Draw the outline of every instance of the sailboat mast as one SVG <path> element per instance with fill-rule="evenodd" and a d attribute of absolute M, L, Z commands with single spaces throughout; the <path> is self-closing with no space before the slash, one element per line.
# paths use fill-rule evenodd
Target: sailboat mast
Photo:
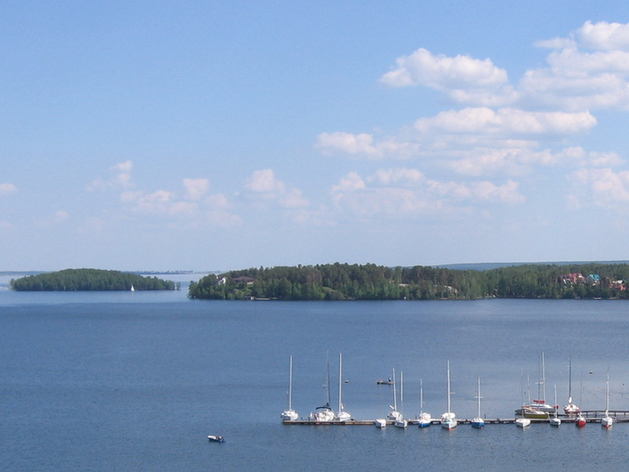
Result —
<path fill-rule="evenodd" d="M 403 400 L 404 402 L 403 386 L 403 371 L 401 371 L 400 374 L 400 383 L 401 381 L 400 390 L 401 409 L 402 415 L 404 411 Z"/>
<path fill-rule="evenodd" d="M 447 412 L 450 413 L 451 405 L 450 407 L 450 403 L 451 397 L 450 399 L 451 394 L 450 389 L 450 369 L 449 358 L 447 361 Z"/>
<path fill-rule="evenodd" d="M 293 361 L 292 354 L 289 359 L 289 398 L 288 409 L 291 410 L 292 408 L 292 393 L 293 373 Z"/>
<path fill-rule="evenodd" d="M 342 409 L 342 353 L 339 353 L 339 382 L 338 403 L 338 410 L 339 414 L 341 413 Z"/>
<path fill-rule="evenodd" d="M 605 416 L 608 416 L 609 404 L 609 395 L 610 397 L 609 388 L 609 368 L 607 372 L 606 389 L 606 403 Z"/>
<path fill-rule="evenodd" d="M 478 417 L 480 417 L 481 406 L 480 403 L 481 398 L 480 383 L 480 376 L 478 377 L 477 392 L 477 399 Z"/>
<path fill-rule="evenodd" d="M 545 360 L 544 353 L 543 350 L 541 354 L 542 370 L 542 377 L 541 381 L 542 387 L 543 397 L 542 395 L 542 400 L 544 404 L 546 403 L 546 399 L 545 374 Z"/>
<path fill-rule="evenodd" d="M 392 371 L 393 379 L 393 410 L 396 411 L 397 411 L 397 401 L 396 382 L 395 370 L 393 367 Z"/>
<path fill-rule="evenodd" d="M 569 397 L 568 402 L 571 403 L 572 403 L 571 383 L 572 372 L 571 363 L 571 357 L 570 355 L 569 362 Z"/>
<path fill-rule="evenodd" d="M 326 360 L 327 362 L 327 400 L 326 404 L 329 408 L 330 404 L 330 400 L 331 396 L 330 391 L 331 393 L 330 376 L 330 372 L 329 357 L 328 355 Z"/>
<path fill-rule="evenodd" d="M 420 416 L 423 412 L 423 383 L 422 379 L 420 379 L 419 390 L 420 408 Z"/>

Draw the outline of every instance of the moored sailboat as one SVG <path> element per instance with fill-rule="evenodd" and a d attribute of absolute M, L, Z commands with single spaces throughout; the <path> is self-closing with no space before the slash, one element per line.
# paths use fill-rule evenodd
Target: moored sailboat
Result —
<path fill-rule="evenodd" d="M 569 365 L 569 380 L 568 399 L 568 403 L 564 407 L 564 411 L 567 415 L 571 415 L 576 414 L 580 412 L 580 408 L 575 404 L 573 402 L 571 386 L 572 386 L 571 380 L 572 376 L 571 358 L 570 356 Z"/>
<path fill-rule="evenodd" d="M 554 386 L 555 396 L 555 409 L 554 416 L 550 418 L 549 422 L 551 426 L 553 426 L 557 427 L 561 425 L 561 420 L 558 416 L 558 411 L 557 413 L 558 408 L 557 403 L 557 394 L 556 385 Z"/>
<path fill-rule="evenodd" d="M 395 369 L 392 369 L 393 389 L 393 405 L 390 405 L 391 409 L 387 416 L 387 420 L 397 421 L 402 417 L 401 413 L 397 411 L 397 401 L 396 382 Z"/>
<path fill-rule="evenodd" d="M 432 419 L 430 413 L 424 412 L 423 409 L 423 382 L 420 378 L 420 412 L 418 420 L 418 424 L 419 428 L 423 428 L 431 426 Z"/>
<path fill-rule="evenodd" d="M 326 403 L 322 406 L 316 408 L 314 415 L 311 415 L 311 419 L 321 422 L 326 422 L 333 421 L 336 417 L 330 406 L 330 378 L 329 359 L 327 362 L 327 399 Z"/>
<path fill-rule="evenodd" d="M 344 410 L 344 406 L 342 402 L 342 355 L 340 352 L 339 357 L 339 387 L 338 398 L 339 396 L 338 405 L 338 410 L 337 421 L 347 421 L 351 419 L 351 414 Z"/>
<path fill-rule="evenodd" d="M 610 394 L 609 389 L 609 369 L 607 373 L 606 390 L 606 401 L 605 416 L 601 420 L 601 426 L 607 429 L 611 428 L 613 424 L 613 418 L 609 416 L 609 398 Z"/>
<path fill-rule="evenodd" d="M 403 412 L 404 411 L 403 404 L 404 399 L 403 380 L 403 373 L 401 370 L 400 375 L 400 397 L 401 411 L 398 418 L 394 420 L 394 426 L 400 428 L 405 428 L 409 425 L 406 419 L 404 419 Z"/>
<path fill-rule="evenodd" d="M 442 428 L 450 430 L 454 429 L 458 424 L 455 413 L 451 412 L 451 399 L 450 376 L 450 367 L 449 360 L 447 360 L 447 411 L 441 415 L 441 424 Z"/>
<path fill-rule="evenodd" d="M 292 355 L 289 358 L 289 379 L 288 402 L 288 408 L 282 412 L 281 417 L 282 421 L 293 421 L 297 420 L 299 416 L 296 411 L 292 407 L 292 394 L 293 372 L 293 360 Z"/>
<path fill-rule="evenodd" d="M 473 419 L 471 423 L 472 427 L 479 429 L 484 427 L 485 423 L 481 415 L 480 401 L 482 397 L 481 398 L 480 387 L 480 377 L 478 377 L 477 388 L 477 396 L 476 394 L 477 402 L 477 416 Z"/>

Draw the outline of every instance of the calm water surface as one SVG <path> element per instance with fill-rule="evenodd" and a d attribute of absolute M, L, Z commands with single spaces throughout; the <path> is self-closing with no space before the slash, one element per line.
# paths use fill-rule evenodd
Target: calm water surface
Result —
<path fill-rule="evenodd" d="M 287 405 L 288 355 L 294 355 L 293 407 L 304 417 L 327 400 L 326 361 L 329 357 L 332 380 L 331 404 L 336 407 L 338 399 L 338 354 L 343 352 L 343 397 L 346 408 L 359 420 L 385 416 L 392 401 L 392 387 L 375 385 L 376 379 L 388 377 L 393 367 L 405 374 L 403 413 L 410 418 L 419 413 L 419 378 L 424 384 L 424 409 L 438 417 L 446 408 L 446 359 L 450 360 L 452 375 L 452 408 L 459 418 L 470 418 L 476 414 L 476 377 L 482 377 L 482 413 L 488 417 L 512 417 L 528 384 L 536 397 L 540 352 L 546 353 L 546 399 L 552 403 L 556 384 L 560 406 L 568 400 L 568 360 L 572 355 L 574 398 L 584 409 L 605 408 L 605 375 L 610 368 L 611 409 L 629 409 L 627 342 L 629 331 L 629 303 L 621 301 L 488 300 L 469 302 L 216 302 L 187 300 L 183 292 L 145 293 L 16 293 L 0 289 L 0 471 L 25 471 L 322 470 L 547 470 L 572 471 L 586 460 L 588 470 L 604 467 L 620 470 L 628 461 L 629 424 L 617 424 L 608 432 L 591 423 L 582 431 L 567 423 L 556 429 L 544 424 L 523 431 L 512 425 L 489 425 L 479 431 L 463 424 L 450 433 L 438 427 L 378 430 L 373 427 L 281 426 L 278 415 Z M 224 434 L 225 444 L 208 444 L 207 434 Z"/>

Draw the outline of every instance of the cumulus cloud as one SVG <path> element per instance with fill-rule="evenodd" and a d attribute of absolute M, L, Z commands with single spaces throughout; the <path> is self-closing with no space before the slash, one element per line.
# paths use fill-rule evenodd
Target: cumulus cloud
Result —
<path fill-rule="evenodd" d="M 17 192 L 17 188 L 14 184 L 8 183 L 4 183 L 0 184 L 0 196 L 8 195 Z"/>
<path fill-rule="evenodd" d="M 489 59 L 480 60 L 463 54 L 453 57 L 434 54 L 423 48 L 396 60 L 396 67 L 379 78 L 382 84 L 393 87 L 424 86 L 437 90 L 453 102 L 459 104 L 494 107 L 510 105 L 519 108 L 543 107 L 560 109 L 566 111 L 581 111 L 612 108 L 625 109 L 629 108 L 629 24 L 601 22 L 595 23 L 589 21 L 567 36 L 538 41 L 535 46 L 552 49 L 546 60 L 548 67 L 529 69 L 517 83 L 511 85 L 506 71 L 496 65 Z"/>
<path fill-rule="evenodd" d="M 394 158 L 400 158 L 404 159 L 409 158 L 417 153 L 417 144 L 412 142 L 394 138 L 380 140 L 376 143 L 373 135 L 365 133 L 355 134 L 344 132 L 335 132 L 333 133 L 322 133 L 317 136 L 317 142 L 315 147 L 319 149 L 325 154 L 344 153 L 353 156 L 367 157 L 371 159 Z"/>
<path fill-rule="evenodd" d="M 184 178 L 181 182 L 182 189 L 173 190 L 161 189 L 149 191 L 137 188 L 133 182 L 131 176 L 133 165 L 131 161 L 126 161 L 110 167 L 109 171 L 112 175 L 108 179 L 98 178 L 87 186 L 88 190 L 93 191 L 115 190 L 119 191 L 119 200 L 124 210 L 137 217 L 147 217 L 167 219 L 185 219 L 190 222 L 207 223 L 224 227 L 232 227 L 240 225 L 242 221 L 240 217 L 231 213 L 229 199 L 223 194 L 209 195 L 210 181 L 206 178 Z"/>
<path fill-rule="evenodd" d="M 269 193 L 282 192 L 285 187 L 283 183 L 276 179 L 272 169 L 256 170 L 247 183 L 247 188 L 254 192 L 263 193 Z"/>
<path fill-rule="evenodd" d="M 289 209 L 300 208 L 305 207 L 309 205 L 309 201 L 303 197 L 301 190 L 294 188 L 288 186 L 276 178 L 272 169 L 265 169 L 255 171 L 246 183 L 247 188 L 256 195 L 268 202 L 277 201 L 281 207 Z"/>
<path fill-rule="evenodd" d="M 439 181 L 427 178 L 420 172 L 415 169 L 397 169 L 380 169 L 375 174 L 363 178 L 357 172 L 352 172 L 341 178 L 338 184 L 332 187 L 331 194 L 333 199 L 339 207 L 359 217 L 387 216 L 392 217 L 417 217 L 424 214 L 467 211 L 475 206 L 483 206 L 487 204 L 519 204 L 526 200 L 519 192 L 519 184 L 511 180 L 499 185 L 488 181 L 457 182 L 451 181 Z"/>
<path fill-rule="evenodd" d="M 532 112 L 510 108 L 501 108 L 495 111 L 486 107 L 444 111 L 432 118 L 421 118 L 414 123 L 414 128 L 423 133 L 432 133 L 436 132 L 449 133 L 479 133 L 489 135 L 499 135 L 503 136 L 526 135 L 555 134 L 565 135 L 586 132 L 596 125 L 596 118 L 588 112 L 571 113 L 561 112 Z"/>
<path fill-rule="evenodd" d="M 132 182 L 131 173 L 133 166 L 132 161 L 129 160 L 119 163 L 109 168 L 109 171 L 112 176 L 106 179 L 99 177 L 86 186 L 88 191 L 103 191 L 111 189 L 125 189 L 133 186 Z"/>
<path fill-rule="evenodd" d="M 199 178 L 195 179 L 185 178 L 183 181 L 183 185 L 186 190 L 186 198 L 193 200 L 198 200 L 209 191 L 210 185 L 209 180 L 204 178 Z"/>
<path fill-rule="evenodd" d="M 629 24 L 609 23 L 604 21 L 594 24 L 590 21 L 587 21 L 581 28 L 577 30 L 576 35 L 582 44 L 588 48 L 602 50 L 629 50 Z"/>
<path fill-rule="evenodd" d="M 434 55 L 424 48 L 420 48 L 408 56 L 399 57 L 396 61 L 398 67 L 380 77 L 380 82 L 386 85 L 394 87 L 402 87 L 416 85 L 422 85 L 441 91 L 459 103 L 482 103 L 488 105 L 495 105 L 513 102 L 517 98 L 517 94 L 509 84 L 508 76 L 505 70 L 495 66 L 490 59 L 479 60 L 466 55 L 459 55 L 455 57 L 448 57 L 444 55 Z"/>
<path fill-rule="evenodd" d="M 614 172 L 611 168 L 584 168 L 574 172 L 569 176 L 569 180 L 572 184 L 573 189 L 571 194 L 569 195 L 568 200 L 573 208 L 579 208 L 585 206 L 596 206 L 608 209 L 620 209 L 626 212 L 627 204 L 629 201 L 629 171 Z"/>

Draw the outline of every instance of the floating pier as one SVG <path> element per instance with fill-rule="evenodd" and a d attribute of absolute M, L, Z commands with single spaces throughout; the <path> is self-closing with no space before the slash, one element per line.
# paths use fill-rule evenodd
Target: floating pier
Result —
<path fill-rule="evenodd" d="M 285 425 L 309 425 L 313 426 L 320 425 L 333 425 L 340 426 L 363 425 L 375 426 L 375 420 L 358 420 L 354 419 L 343 421 L 319 421 L 311 419 L 299 419 L 292 421 L 288 420 L 281 422 Z M 580 413 L 586 420 L 587 423 L 600 423 L 600 419 L 605 415 L 605 410 L 584 410 Z M 609 416 L 613 417 L 615 422 L 620 423 L 629 423 L 629 410 L 609 410 Z M 485 424 L 515 424 L 516 418 L 496 418 L 490 419 L 484 418 Z M 575 423 L 577 415 L 559 415 L 563 423 Z M 531 418 L 531 423 L 549 423 L 550 417 L 542 419 Z M 472 419 L 457 419 L 458 425 L 467 425 L 472 423 Z M 419 419 L 407 419 L 409 425 L 418 425 Z M 431 425 L 440 425 L 440 419 L 436 418 L 431 420 Z M 387 425 L 393 425 L 394 420 L 387 420 Z"/>

